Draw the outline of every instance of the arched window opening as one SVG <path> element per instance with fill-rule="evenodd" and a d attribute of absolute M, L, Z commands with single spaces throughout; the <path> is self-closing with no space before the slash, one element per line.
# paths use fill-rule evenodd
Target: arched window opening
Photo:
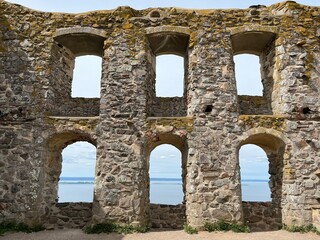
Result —
<path fill-rule="evenodd" d="M 175 147 L 168 144 L 164 144 L 157 147 L 151 152 L 150 159 L 149 171 L 150 181 L 150 203 L 163 204 L 177 205 L 182 203 L 184 198 L 182 178 L 182 159 L 181 152 Z"/>
<path fill-rule="evenodd" d="M 73 74 L 72 88 L 71 93 L 71 97 L 97 98 L 100 98 L 100 85 L 102 69 L 102 58 L 97 56 L 89 55 L 77 57 L 75 59 L 75 66 Z"/>
<path fill-rule="evenodd" d="M 58 202 L 93 202 L 94 178 L 95 174 L 96 154 L 96 147 L 88 142 L 77 142 L 70 145 L 63 149 L 62 154 L 62 169 L 59 182 L 58 189 Z"/>
<path fill-rule="evenodd" d="M 234 56 L 235 68 L 235 74 L 236 78 L 237 88 L 238 95 L 259 96 L 263 96 L 263 87 L 261 79 L 260 62 L 259 57 L 253 54 L 242 54 Z"/>
<path fill-rule="evenodd" d="M 161 55 L 156 57 L 156 97 L 182 97 L 184 92 L 184 58 L 177 55 L 170 54 Z"/>
<path fill-rule="evenodd" d="M 270 177 L 269 173 L 269 163 L 268 158 L 264 150 L 256 145 L 250 144 L 242 146 L 239 152 L 239 157 L 241 173 L 241 177 L 242 201 L 259 202 L 264 202 L 271 201 L 271 191 L 269 185 L 269 181 Z"/>

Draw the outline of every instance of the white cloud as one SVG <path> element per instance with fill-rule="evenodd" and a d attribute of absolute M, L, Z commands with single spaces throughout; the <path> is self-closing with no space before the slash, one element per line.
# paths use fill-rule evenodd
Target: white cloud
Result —
<path fill-rule="evenodd" d="M 178 149 L 171 145 L 167 144 L 164 144 L 159 146 L 153 150 L 150 156 L 150 167 L 149 171 L 151 179 L 152 178 L 180 178 L 181 176 L 182 169 L 181 168 L 181 153 Z"/>
<path fill-rule="evenodd" d="M 239 152 L 239 157 L 241 172 L 241 178 L 244 179 L 268 179 L 269 177 L 268 171 L 269 169 L 269 164 L 268 159 L 264 150 L 257 146 L 255 145 L 250 144 L 242 146 Z"/>
<path fill-rule="evenodd" d="M 94 172 L 96 161 L 96 148 L 92 144 L 85 142 L 77 142 L 70 145 L 65 148 L 62 152 L 62 171 L 61 176 L 68 177 L 81 177 L 88 176 L 94 177 Z"/>

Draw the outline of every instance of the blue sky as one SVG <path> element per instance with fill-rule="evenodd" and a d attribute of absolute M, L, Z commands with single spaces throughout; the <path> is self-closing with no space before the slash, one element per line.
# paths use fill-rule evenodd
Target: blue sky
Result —
<path fill-rule="evenodd" d="M 152 7 L 169 7 L 194 8 L 202 9 L 207 8 L 246 8 L 255 4 L 270 5 L 280 1 L 273 0 L 196 0 L 103 0 L 11 0 L 7 2 L 17 3 L 33 9 L 43 11 L 66 12 L 75 13 L 96 10 L 102 10 L 113 9 L 119 6 L 130 6 L 136 9 L 140 9 Z M 64 149 L 63 154 L 63 169 L 62 176 L 93 176 L 95 164 L 95 147 L 90 144 L 82 142 L 78 142 Z M 79 58 L 76 63 L 77 69 L 74 74 L 75 81 L 79 81 L 79 86 L 72 90 L 75 96 L 96 97 L 99 93 L 99 83 L 101 68 L 101 59 L 95 58 L 83 61 Z M 179 151 L 170 145 L 161 145 L 155 149 L 152 153 L 150 161 L 150 171 L 151 177 L 170 177 L 179 178 L 181 174 L 181 156 Z M 238 94 L 261 95 L 262 89 L 260 82 L 255 79 L 260 79 L 258 58 L 254 56 L 236 56 L 234 60 L 236 64 L 236 73 Z M 246 145 L 240 149 L 240 155 L 242 178 L 249 179 L 268 179 L 267 171 L 268 165 L 265 154 L 263 150 L 253 145 Z M 178 86 L 173 87 L 172 79 L 183 79 L 181 71 L 162 71 L 173 67 L 182 65 L 182 61 L 178 57 L 170 59 L 157 57 L 157 80 L 164 84 L 161 86 L 157 86 L 157 94 L 163 96 L 168 96 L 181 95 L 181 83 L 174 83 Z M 299 3 L 312 6 L 320 6 L 320 0 L 298 0 Z M 90 80 L 94 78 L 98 79 L 94 85 Z M 85 69 L 90 69 L 90 72 L 80 71 Z M 170 166 L 170 168 L 164 168 L 165 165 Z M 250 71 L 246 70 L 250 65 Z M 167 86 L 170 86 L 169 91 Z M 255 69 L 258 71 L 251 71 Z"/>

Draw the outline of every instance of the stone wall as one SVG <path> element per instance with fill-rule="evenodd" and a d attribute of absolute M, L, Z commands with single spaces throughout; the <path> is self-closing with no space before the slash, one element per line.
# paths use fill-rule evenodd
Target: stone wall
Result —
<path fill-rule="evenodd" d="M 15 4 L 0 1 L 0 166 L 5 170 L 0 172 L 0 222 L 14 219 L 28 223 L 45 223 L 54 212 L 58 181 L 61 171 L 61 152 L 68 145 L 78 141 L 87 141 L 97 146 L 97 169 L 95 179 L 95 194 L 92 206 L 92 223 L 111 221 L 139 225 L 151 224 L 152 211 L 168 213 L 168 208 L 151 208 L 149 198 L 149 157 L 152 150 L 160 144 L 172 144 L 182 152 L 182 172 L 186 209 L 186 222 L 195 227 L 201 227 L 206 222 L 221 220 L 239 223 L 244 222 L 239 163 L 239 149 L 246 144 L 255 144 L 265 151 L 269 159 L 270 185 L 274 209 L 281 209 L 281 223 L 289 225 L 304 225 L 312 223 L 318 226 L 319 186 L 320 86 L 319 7 L 304 6 L 291 1 L 274 4 L 270 6 L 255 5 L 245 9 L 199 10 L 168 8 L 137 10 L 128 7 L 78 14 L 38 12 Z M 166 104 L 160 104 L 155 93 L 155 57 L 162 54 L 176 54 L 185 58 L 184 94 L 182 98 L 166 99 Z M 90 54 L 102 57 L 101 95 L 99 99 L 70 98 L 75 57 Z M 233 56 L 242 53 L 248 53 L 260 56 L 262 84 L 264 88 L 262 97 L 245 97 L 237 95 Z M 261 212 L 268 212 L 268 206 L 258 204 L 251 208 L 253 214 L 257 215 L 257 208 L 262 207 Z"/>
<path fill-rule="evenodd" d="M 182 204 L 178 205 L 174 205 L 154 204 L 150 204 L 151 218 L 151 226 L 154 228 L 165 228 L 182 229 L 184 224 L 186 224 L 186 216 L 185 212 L 186 210 L 185 205 Z"/>
<path fill-rule="evenodd" d="M 153 105 L 151 109 L 150 117 L 182 117 L 187 115 L 186 110 L 185 99 L 182 97 L 176 97 L 168 98 L 160 97 L 156 97 Z"/>
<path fill-rule="evenodd" d="M 66 102 L 60 104 L 62 105 L 56 105 L 54 110 L 50 113 L 54 116 L 65 116 L 84 117 L 88 117 L 99 116 L 99 112 L 100 100 L 99 98 L 72 98 L 68 101 Z"/>
<path fill-rule="evenodd" d="M 56 203 L 54 207 L 51 210 L 50 216 L 47 221 L 45 225 L 47 229 L 64 228 L 82 228 L 91 221 L 92 215 L 92 203 L 77 202 L 75 203 Z"/>
<path fill-rule="evenodd" d="M 265 97 L 261 96 L 249 96 L 239 95 L 238 97 L 239 109 L 239 113 L 242 115 L 272 115 L 272 113 L 271 109 L 268 108 L 268 102 Z"/>
<path fill-rule="evenodd" d="M 274 205 L 273 203 L 269 202 L 243 202 L 244 220 L 245 224 L 249 226 L 252 231 L 269 231 L 278 230 L 282 228 L 281 215 L 281 209 Z"/>

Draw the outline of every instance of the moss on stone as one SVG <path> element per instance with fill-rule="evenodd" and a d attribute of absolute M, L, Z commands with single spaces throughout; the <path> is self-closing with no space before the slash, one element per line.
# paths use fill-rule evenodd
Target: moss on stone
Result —
<path fill-rule="evenodd" d="M 160 125 L 163 126 L 172 126 L 176 129 L 184 129 L 190 132 L 193 130 L 194 123 L 193 122 L 193 118 L 191 117 L 184 117 L 164 118 L 158 117 L 160 118 L 148 118 L 147 121 L 147 128 L 151 130 L 157 129 L 155 127 Z"/>
<path fill-rule="evenodd" d="M 285 129 L 286 125 L 285 120 L 286 122 L 286 118 L 283 116 L 263 115 L 240 115 L 239 117 L 239 121 L 242 121 L 244 125 L 249 127 L 252 128 L 263 127 L 272 129 L 280 131 L 282 131 Z"/>
<path fill-rule="evenodd" d="M 67 126 L 72 128 L 73 129 L 79 129 L 86 132 L 91 132 L 95 130 L 98 124 L 99 117 L 82 117 L 84 118 L 78 117 L 54 117 L 50 116 L 45 118 L 47 124 L 57 127 L 62 126 Z"/>

